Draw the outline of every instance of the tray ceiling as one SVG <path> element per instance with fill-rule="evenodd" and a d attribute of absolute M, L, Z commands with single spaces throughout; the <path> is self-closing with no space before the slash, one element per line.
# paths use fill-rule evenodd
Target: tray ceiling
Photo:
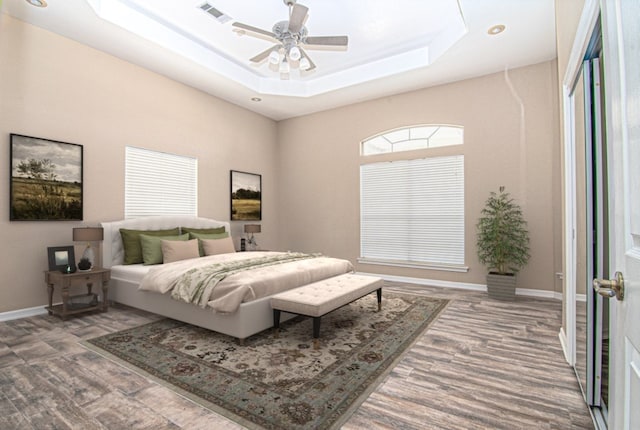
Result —
<path fill-rule="evenodd" d="M 49 0 L 46 8 L 34 7 L 24 0 L 5 0 L 1 12 L 90 46 L 272 118 L 279 120 L 366 100 L 537 63 L 556 58 L 554 0 L 386 0 L 300 0 L 310 11 L 305 25 L 311 36 L 348 35 L 350 44 L 346 50 L 306 50 L 318 68 L 310 72 L 292 71 L 288 79 L 281 79 L 279 72 L 267 62 L 255 65 L 248 60 L 273 45 L 271 41 L 238 33 L 231 24 L 236 21 L 270 31 L 276 22 L 288 19 L 289 8 L 280 0 Z M 494 25 L 505 25 L 504 32 L 492 36 L 487 31 Z"/>

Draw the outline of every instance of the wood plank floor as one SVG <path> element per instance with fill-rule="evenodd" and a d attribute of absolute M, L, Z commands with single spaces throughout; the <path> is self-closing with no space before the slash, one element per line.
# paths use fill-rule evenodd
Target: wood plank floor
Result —
<path fill-rule="evenodd" d="M 345 429 L 594 429 L 588 410 L 582 399 L 573 371 L 564 360 L 558 338 L 561 315 L 561 302 L 520 297 L 514 302 L 502 302 L 488 299 L 485 293 L 393 283 L 387 282 L 384 288 L 452 299 L 448 308 L 345 424 Z M 239 425 L 181 397 L 169 389 L 118 365 L 82 347 L 78 341 L 157 320 L 158 316 L 129 308 L 114 305 L 107 314 L 91 314 L 63 321 L 56 317 L 40 316 L 0 323 L 0 429 L 190 429 L 241 429 Z"/>

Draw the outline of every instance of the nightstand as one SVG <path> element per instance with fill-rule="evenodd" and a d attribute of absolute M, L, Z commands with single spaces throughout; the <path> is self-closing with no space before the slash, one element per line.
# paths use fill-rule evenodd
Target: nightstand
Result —
<path fill-rule="evenodd" d="M 50 315 L 57 315 L 66 320 L 69 315 L 96 310 L 100 310 L 104 312 L 108 311 L 108 288 L 110 277 L 110 269 L 93 269 L 88 271 L 78 271 L 74 273 L 64 273 L 57 271 L 49 271 L 45 272 L 45 281 L 47 285 L 48 292 L 49 304 L 46 308 Z M 61 288 L 62 304 L 53 306 L 53 293 L 55 288 Z M 80 287 L 83 286 L 87 288 L 87 293 L 85 294 L 71 296 L 69 290 L 73 287 Z M 95 284 L 101 286 L 102 291 L 102 295 L 101 299 L 91 290 Z"/>

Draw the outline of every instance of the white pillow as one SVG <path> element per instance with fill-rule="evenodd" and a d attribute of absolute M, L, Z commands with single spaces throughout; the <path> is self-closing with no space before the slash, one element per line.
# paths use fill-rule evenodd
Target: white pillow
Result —
<path fill-rule="evenodd" d="M 180 241 L 161 240 L 161 244 L 164 263 L 168 263 L 181 260 L 200 257 L 198 246 L 198 239 L 192 239 L 194 240 Z"/>
<path fill-rule="evenodd" d="M 202 243 L 203 248 L 205 256 L 210 255 L 214 255 L 228 253 L 235 253 L 236 251 L 232 239 L 229 235 L 229 237 L 218 239 L 199 239 Z"/>

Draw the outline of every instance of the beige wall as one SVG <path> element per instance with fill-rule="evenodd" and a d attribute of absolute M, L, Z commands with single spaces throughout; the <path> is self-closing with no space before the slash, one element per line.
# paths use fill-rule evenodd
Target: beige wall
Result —
<path fill-rule="evenodd" d="M 277 201 L 275 150 L 277 124 L 271 120 L 88 47 L 3 15 L 0 22 L 0 142 L 0 165 L 4 173 L 0 187 L 0 228 L 3 246 L 0 253 L 0 312 L 38 306 L 47 302 L 43 271 L 47 266 L 46 248 L 50 246 L 71 245 L 71 228 L 83 225 L 97 225 L 100 221 L 122 219 L 124 211 L 124 146 L 130 145 L 198 157 L 199 163 L 199 216 L 229 219 L 229 169 L 262 173 L 265 204 L 261 245 L 276 247 L 278 207 L 268 202 Z M 9 222 L 9 136 L 10 132 L 80 144 L 84 147 L 84 222 Z"/>
<path fill-rule="evenodd" d="M 282 243 L 287 248 L 321 252 L 355 261 L 359 256 L 359 144 L 361 140 L 386 130 L 413 124 L 456 124 L 465 126 L 465 144 L 461 150 L 465 157 L 465 262 L 471 269 L 465 274 L 440 271 L 396 268 L 358 264 L 357 270 L 412 277 L 484 284 L 486 270 L 478 262 L 475 249 L 475 223 L 490 191 L 497 191 L 502 184 L 523 207 L 531 233 L 531 261 L 520 274 L 519 287 L 553 291 L 560 254 L 555 236 L 560 233 L 559 207 L 554 206 L 560 191 L 558 135 L 557 79 L 556 62 L 552 61 L 479 78 L 388 97 L 280 122 L 278 129 L 280 184 L 280 227 Z M 438 154 L 452 150 L 438 149 Z"/>

